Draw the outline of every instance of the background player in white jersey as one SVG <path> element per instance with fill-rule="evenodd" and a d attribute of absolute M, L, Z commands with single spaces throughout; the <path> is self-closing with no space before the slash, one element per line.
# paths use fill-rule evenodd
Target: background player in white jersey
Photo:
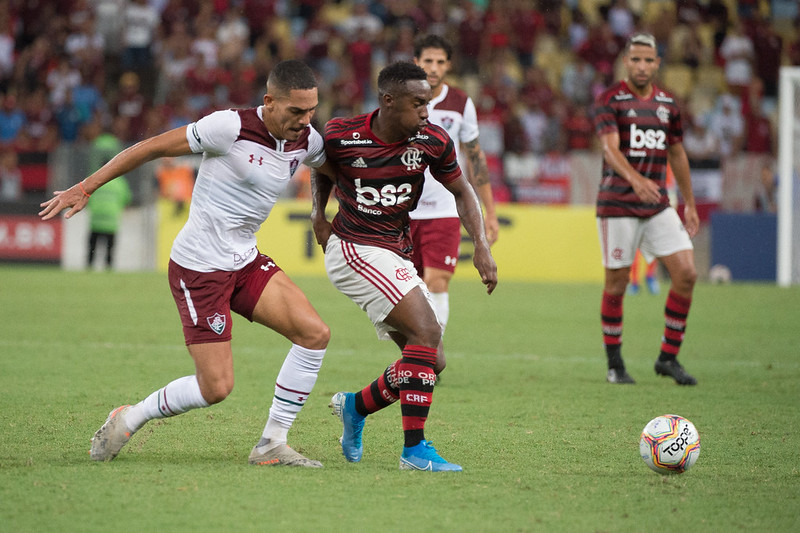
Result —
<path fill-rule="evenodd" d="M 115 408 L 92 440 L 91 459 L 110 461 L 148 420 L 172 416 L 223 401 L 234 387 L 233 358 L 231 348 L 231 310 L 281 334 L 292 343 L 273 388 L 264 394 L 273 398 L 263 435 L 250 454 L 250 464 L 322 467 L 320 462 L 309 459 L 287 446 L 287 433 L 315 384 L 331 333 L 304 294 L 270 258 L 258 252 L 255 235 L 301 162 L 314 167 L 325 163 L 322 137 L 309 124 L 318 104 L 317 83 L 310 68 L 298 60 L 277 63 L 269 76 L 262 107 L 217 111 L 193 123 L 145 140 L 125 150 L 87 178 L 44 203 L 40 215 L 47 220 L 68 207 L 67 219 L 84 208 L 92 192 L 111 180 L 157 158 L 203 153 L 191 202 L 189 219 L 175 240 L 170 256 L 169 281 L 181 318 L 188 351 L 194 360 L 196 373 L 168 383 L 137 404 Z"/>
<path fill-rule="evenodd" d="M 604 153 L 603 173 L 597 199 L 597 223 L 605 272 L 605 280 L 601 306 L 601 325 L 608 363 L 607 381 L 624 385 L 635 381 L 627 372 L 621 355 L 623 316 L 623 300 L 636 250 L 640 249 L 646 261 L 658 258 L 668 271 L 671 281 L 664 312 L 665 322 L 659 355 L 654 366 L 656 374 L 672 377 L 679 385 L 694 385 L 698 382 L 676 360 L 683 340 L 695 282 L 697 277 L 691 239 L 699 229 L 699 218 L 695 205 L 687 156 L 682 143 L 681 113 L 674 96 L 653 84 L 660 63 L 655 38 L 648 33 L 635 33 L 628 39 L 623 56 L 627 77 L 611 86 L 597 97 L 594 108 L 594 122 Z M 672 168 L 685 205 L 683 224 L 670 202 L 667 192 L 667 166 Z"/>
<path fill-rule="evenodd" d="M 484 211 L 485 233 L 490 246 L 497 240 L 499 227 L 493 198 L 485 155 L 479 143 L 479 134 L 476 108 L 470 97 L 462 90 L 444 83 L 451 66 L 452 47 L 443 37 L 431 34 L 415 42 L 414 62 L 425 70 L 432 92 L 432 98 L 428 105 L 429 122 L 443 127 L 454 141 L 460 166 L 480 198 Z M 444 331 L 449 318 L 449 284 L 454 272 L 459 254 L 461 227 L 453 195 L 426 170 L 424 190 L 417 206 L 410 214 L 412 239 L 414 246 L 412 260 L 431 293 L 438 319 Z"/>

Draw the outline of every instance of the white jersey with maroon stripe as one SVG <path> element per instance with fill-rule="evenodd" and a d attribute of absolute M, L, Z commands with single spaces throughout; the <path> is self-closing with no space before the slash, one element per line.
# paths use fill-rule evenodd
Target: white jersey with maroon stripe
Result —
<path fill-rule="evenodd" d="M 192 197 L 188 221 L 174 241 L 170 258 L 185 268 L 202 272 L 239 270 L 253 260 L 257 255 L 255 234 L 269 215 L 272 208 L 285 189 L 300 162 L 316 168 L 326 161 L 321 135 L 309 126 L 297 141 L 289 142 L 275 139 L 268 131 L 263 122 L 263 106 L 256 108 L 216 111 L 187 126 L 187 137 L 192 151 L 203 155 Z"/>
<path fill-rule="evenodd" d="M 458 160 L 463 172 L 465 163 L 462 158 L 461 149 L 461 144 L 471 142 L 479 137 L 478 123 L 476 109 L 474 103 L 464 91 L 443 84 L 442 92 L 428 103 L 429 122 L 443 127 L 454 141 Z M 458 217 L 454 196 L 438 181 L 432 177 L 428 169 L 425 174 L 425 179 L 423 191 L 416 209 L 410 213 L 410 219 L 429 219 Z"/>

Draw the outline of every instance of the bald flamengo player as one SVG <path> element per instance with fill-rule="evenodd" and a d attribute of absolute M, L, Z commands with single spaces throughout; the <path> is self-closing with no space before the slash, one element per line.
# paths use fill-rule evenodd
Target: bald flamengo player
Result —
<path fill-rule="evenodd" d="M 682 127 L 680 110 L 673 96 L 655 85 L 653 81 L 660 65 L 655 38 L 648 33 L 635 33 L 628 39 L 623 56 L 627 77 L 608 88 L 595 101 L 594 120 L 604 153 L 603 173 L 597 200 L 597 223 L 605 272 L 605 281 L 601 307 L 601 323 L 608 364 L 607 380 L 612 383 L 631 384 L 635 380 L 627 373 L 621 353 L 623 322 L 623 301 L 637 247 L 648 263 L 657 257 L 668 271 L 671 283 L 665 306 L 665 326 L 655 370 L 657 374 L 672 377 L 679 385 L 694 385 L 698 383 L 676 359 L 683 340 L 694 287 L 697 278 L 691 239 L 698 231 L 699 221 L 692 190 L 688 159 L 682 144 Z M 667 192 L 666 176 L 668 163 L 672 169 L 685 205 L 683 223 L 670 202 Z"/>

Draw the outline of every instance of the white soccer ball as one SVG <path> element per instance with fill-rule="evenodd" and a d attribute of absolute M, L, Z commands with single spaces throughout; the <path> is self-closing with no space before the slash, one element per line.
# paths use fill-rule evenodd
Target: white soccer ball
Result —
<path fill-rule="evenodd" d="M 694 425 L 688 419 L 672 414 L 667 414 L 652 419 L 643 429 L 640 440 L 640 454 L 644 463 L 654 471 L 661 474 L 672 474 L 681 473 L 692 467 L 699 457 L 700 451 L 700 441 L 699 434 Z"/>

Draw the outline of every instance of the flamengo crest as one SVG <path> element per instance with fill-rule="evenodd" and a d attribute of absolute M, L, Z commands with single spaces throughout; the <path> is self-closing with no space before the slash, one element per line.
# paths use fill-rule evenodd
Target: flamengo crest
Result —
<path fill-rule="evenodd" d="M 416 170 L 420 168 L 422 164 L 422 152 L 418 148 L 412 147 L 408 147 L 406 151 L 401 158 L 401 162 L 405 165 L 407 170 Z"/>

